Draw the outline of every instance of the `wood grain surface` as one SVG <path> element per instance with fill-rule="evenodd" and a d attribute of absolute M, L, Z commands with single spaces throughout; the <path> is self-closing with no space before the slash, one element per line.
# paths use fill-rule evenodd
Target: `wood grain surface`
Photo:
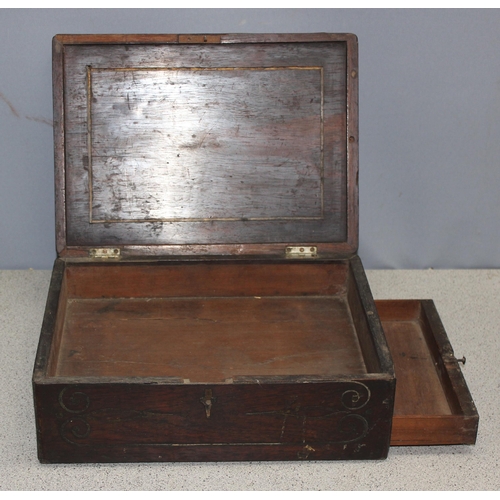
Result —
<path fill-rule="evenodd" d="M 379 370 L 388 363 L 369 339 L 373 320 L 353 319 L 353 312 L 364 309 L 369 296 L 360 263 L 348 261 L 249 261 L 76 263 L 58 260 L 57 268 L 40 353 L 50 353 L 49 359 L 38 359 L 34 382 L 40 459 L 45 462 L 102 462 L 117 461 L 374 459 L 387 456 L 393 408 L 394 376 Z M 360 323 L 364 329 L 358 337 Z"/>
<path fill-rule="evenodd" d="M 55 376 L 166 376 L 177 377 L 195 382 L 213 383 L 240 376 L 301 375 L 323 375 L 367 373 L 348 309 L 341 298 L 316 297 L 202 298 L 193 297 L 178 299 L 73 299 L 67 303 L 66 319 Z"/>
<path fill-rule="evenodd" d="M 391 445 L 432 445 L 455 444 L 474 444 L 476 440 L 479 417 L 470 393 L 434 304 L 431 300 L 376 301 L 376 302 L 394 362 L 397 382 Z"/>
<path fill-rule="evenodd" d="M 358 338 L 359 320 L 353 321 L 351 307 L 361 308 L 357 296 L 347 299 L 346 290 L 357 288 L 346 261 L 320 262 L 209 262 L 68 264 L 62 286 L 63 292 L 59 308 L 59 321 L 51 359 L 51 376 L 175 377 L 200 382 L 220 382 L 238 376 L 263 376 L 359 374 L 367 373 L 364 356 L 370 359 L 376 357 L 373 347 L 360 346 Z"/>
<path fill-rule="evenodd" d="M 355 37 L 320 35 L 297 35 L 275 38 L 223 36 L 220 41 L 198 37 L 144 41 L 143 36 L 119 38 L 123 43 L 106 36 L 94 38 L 63 35 L 56 38 L 54 52 L 57 189 L 58 248 L 61 255 L 83 247 L 121 245 L 140 255 L 153 246 L 160 252 L 174 245 L 179 255 L 195 244 L 214 254 L 221 250 L 220 245 L 239 246 L 241 252 L 255 253 L 254 247 L 261 245 L 261 255 L 270 249 L 265 245 L 290 242 L 327 244 L 330 254 L 349 256 L 357 249 L 357 50 Z"/>

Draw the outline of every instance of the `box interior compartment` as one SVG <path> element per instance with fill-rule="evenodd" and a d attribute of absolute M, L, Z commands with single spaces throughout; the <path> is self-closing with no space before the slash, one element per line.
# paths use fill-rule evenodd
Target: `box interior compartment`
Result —
<path fill-rule="evenodd" d="M 55 334 L 50 357 L 48 375 L 56 377 L 176 377 L 185 381 L 219 383 L 241 376 L 319 376 L 365 374 L 380 371 L 380 365 L 362 308 L 359 292 L 349 261 L 313 262 L 179 262 L 148 263 L 67 263 L 63 278 Z"/>

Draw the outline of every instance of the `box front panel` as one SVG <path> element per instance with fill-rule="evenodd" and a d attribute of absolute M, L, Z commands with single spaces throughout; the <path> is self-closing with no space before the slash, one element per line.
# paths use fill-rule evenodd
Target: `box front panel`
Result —
<path fill-rule="evenodd" d="M 386 457 L 389 445 L 394 387 L 392 382 L 381 380 L 343 382 L 222 384 L 209 386 L 191 384 L 169 385 L 108 384 L 88 385 L 35 385 L 40 460 L 47 462 L 102 462 L 232 460 L 376 459 Z"/>

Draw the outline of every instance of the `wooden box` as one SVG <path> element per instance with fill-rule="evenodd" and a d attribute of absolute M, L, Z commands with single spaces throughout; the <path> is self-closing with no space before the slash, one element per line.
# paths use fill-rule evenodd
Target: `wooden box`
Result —
<path fill-rule="evenodd" d="M 388 456 L 394 411 L 395 377 L 391 356 L 357 250 L 358 240 L 358 179 L 357 40 L 354 35 L 336 34 L 284 35 L 58 35 L 53 42 L 57 252 L 33 377 L 39 457 L 42 462 L 80 462 L 377 459 Z M 414 327 L 426 323 L 420 316 L 430 305 L 383 305 L 391 340 L 398 350 L 402 323 L 432 344 L 433 328 Z M 459 421 L 475 419 L 458 403 L 444 405 L 455 389 L 454 381 L 442 384 L 452 359 L 447 357 L 439 366 L 435 392 L 444 392 L 434 420 L 452 420 L 458 433 Z M 427 429 L 412 408 L 395 414 L 395 444 L 424 444 Z M 402 377 L 418 394 L 418 382 L 403 361 Z M 427 351 L 434 361 L 441 355 L 442 342 Z"/>

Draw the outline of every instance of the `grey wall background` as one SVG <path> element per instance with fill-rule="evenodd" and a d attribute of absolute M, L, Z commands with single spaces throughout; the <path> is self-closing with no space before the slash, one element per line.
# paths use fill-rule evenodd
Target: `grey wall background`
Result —
<path fill-rule="evenodd" d="M 51 38 L 56 33 L 193 33 L 276 32 L 352 32 L 358 34 L 360 47 L 360 254 L 366 268 L 469 268 L 500 267 L 500 10 L 384 10 L 358 9 L 298 10 L 198 9 L 82 10 L 78 9 L 4 10 L 0 11 L 0 269 L 50 269 L 55 257 L 52 133 Z"/>

